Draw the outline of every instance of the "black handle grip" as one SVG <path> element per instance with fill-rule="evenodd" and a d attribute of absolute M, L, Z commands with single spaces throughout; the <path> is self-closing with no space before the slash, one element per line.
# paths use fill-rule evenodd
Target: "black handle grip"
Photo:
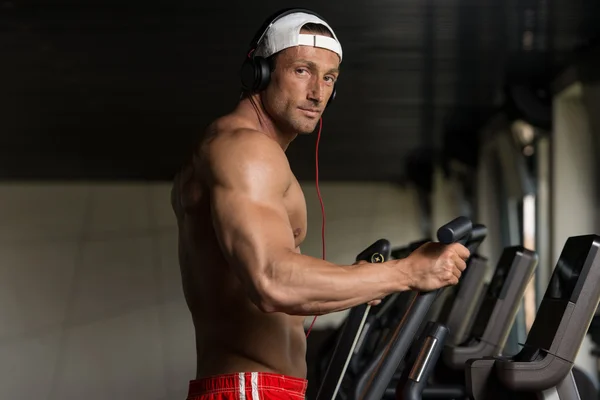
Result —
<path fill-rule="evenodd" d="M 471 234 L 465 246 L 467 247 L 471 254 L 475 252 L 479 246 L 485 239 L 487 237 L 488 231 L 487 227 L 482 224 L 475 224 L 472 229 Z"/>
<path fill-rule="evenodd" d="M 362 304 L 351 309 L 345 322 L 328 366 L 320 386 L 317 396 L 317 400 L 334 400 L 353 353 L 357 342 L 362 332 L 370 307 L 366 304 Z M 363 260 L 368 262 L 377 263 L 382 263 L 390 259 L 391 245 L 389 241 L 385 239 L 380 239 L 359 254 L 356 258 L 357 262 Z"/>
<path fill-rule="evenodd" d="M 472 222 L 467 218 L 462 216 L 455 219 L 438 229 L 437 234 L 438 241 L 444 244 L 449 244 L 453 243 L 458 242 L 465 244 L 469 238 L 472 228 Z"/>
<path fill-rule="evenodd" d="M 357 255 L 356 261 L 365 261 L 373 263 L 380 263 L 389 260 L 391 251 L 391 245 L 389 241 L 385 239 L 379 239 L 367 248 Z"/>
<path fill-rule="evenodd" d="M 420 400 L 422 397 L 422 393 L 428 383 L 429 377 L 434 370 L 445 343 L 448 333 L 448 328 L 436 322 L 428 322 L 424 332 L 424 337 L 419 352 L 416 356 L 415 361 L 402 390 L 402 396 L 398 396 L 398 400 Z"/>
<path fill-rule="evenodd" d="M 404 246 L 406 247 L 401 247 L 392 249 L 391 253 L 391 257 L 394 259 L 402 259 L 407 257 L 410 255 L 410 251 L 408 246 Z"/>
<path fill-rule="evenodd" d="M 470 236 L 468 242 L 476 242 L 474 241 L 482 242 L 486 237 L 488 233 L 488 230 L 486 226 L 482 224 L 475 224 L 472 228 Z"/>
<path fill-rule="evenodd" d="M 440 290 L 435 291 L 419 293 L 407 310 L 405 316 L 399 323 L 382 353 L 367 369 L 368 376 L 361 380 L 361 384 L 356 386 L 352 398 L 363 400 L 381 400 L 399 365 L 405 356 L 416 334 Z M 438 239 L 445 244 L 468 239 L 472 225 L 471 221 L 465 217 L 459 217 L 441 227 L 438 231 Z"/>

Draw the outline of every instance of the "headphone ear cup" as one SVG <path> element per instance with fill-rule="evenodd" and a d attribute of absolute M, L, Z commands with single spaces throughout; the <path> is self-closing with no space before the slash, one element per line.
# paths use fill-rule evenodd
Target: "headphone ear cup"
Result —
<path fill-rule="evenodd" d="M 256 84 L 257 80 L 257 69 L 255 64 L 250 57 L 243 62 L 240 73 L 241 79 L 241 84 L 243 89 L 250 92 L 255 91 Z"/>
<path fill-rule="evenodd" d="M 268 85 L 270 81 L 271 70 L 271 66 L 267 59 L 259 56 L 254 58 L 255 67 L 257 72 L 256 87 L 256 91 L 261 91 L 265 89 Z"/>

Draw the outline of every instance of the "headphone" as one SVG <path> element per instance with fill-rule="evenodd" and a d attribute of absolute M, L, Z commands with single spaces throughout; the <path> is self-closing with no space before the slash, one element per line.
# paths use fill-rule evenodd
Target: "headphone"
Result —
<path fill-rule="evenodd" d="M 299 8 L 288 8 L 277 12 L 266 19 L 251 41 L 249 50 L 240 70 L 242 88 L 246 91 L 251 92 L 258 92 L 264 90 L 270 81 L 271 71 L 271 66 L 266 58 L 259 56 L 255 56 L 254 52 L 260 43 L 270 26 L 278 20 L 290 14 L 294 13 L 301 12 L 313 15 L 325 21 L 326 20 L 316 13 L 307 9 Z M 332 93 L 328 101 L 328 104 L 334 100 L 336 95 L 336 88 L 334 84 Z"/>

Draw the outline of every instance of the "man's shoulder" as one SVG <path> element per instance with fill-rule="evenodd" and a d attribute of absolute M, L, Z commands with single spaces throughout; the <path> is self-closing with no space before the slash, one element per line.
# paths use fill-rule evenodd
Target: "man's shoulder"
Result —
<path fill-rule="evenodd" d="M 279 144 L 262 132 L 255 129 L 242 121 L 217 120 L 208 128 L 207 139 L 202 146 L 201 152 L 205 161 L 205 170 L 213 179 L 208 180 L 213 182 L 231 178 L 244 180 L 253 179 L 259 175 L 268 180 L 272 180 L 284 184 L 288 181 L 291 174 L 290 166 L 284 151 Z"/>
<path fill-rule="evenodd" d="M 287 162 L 287 158 L 283 150 L 279 144 L 262 132 L 256 129 L 241 119 L 234 117 L 224 117 L 212 123 L 207 129 L 206 138 L 203 142 L 201 151 L 206 158 L 210 161 L 228 161 L 247 162 L 270 161 L 276 163 Z"/>
<path fill-rule="evenodd" d="M 281 150 L 275 141 L 271 139 L 262 132 L 256 129 L 244 120 L 234 116 L 227 116 L 216 120 L 206 129 L 206 143 L 210 149 L 212 145 L 220 146 L 225 145 L 233 146 L 253 144 Z"/>

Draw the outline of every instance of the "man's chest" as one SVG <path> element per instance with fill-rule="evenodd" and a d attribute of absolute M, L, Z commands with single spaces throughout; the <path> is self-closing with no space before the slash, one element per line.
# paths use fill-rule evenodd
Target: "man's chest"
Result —
<path fill-rule="evenodd" d="M 291 185 L 287 192 L 284 200 L 291 227 L 294 233 L 295 242 L 297 247 L 303 242 L 306 236 L 307 228 L 307 213 L 305 197 L 301 187 L 295 177 L 294 177 Z"/>

